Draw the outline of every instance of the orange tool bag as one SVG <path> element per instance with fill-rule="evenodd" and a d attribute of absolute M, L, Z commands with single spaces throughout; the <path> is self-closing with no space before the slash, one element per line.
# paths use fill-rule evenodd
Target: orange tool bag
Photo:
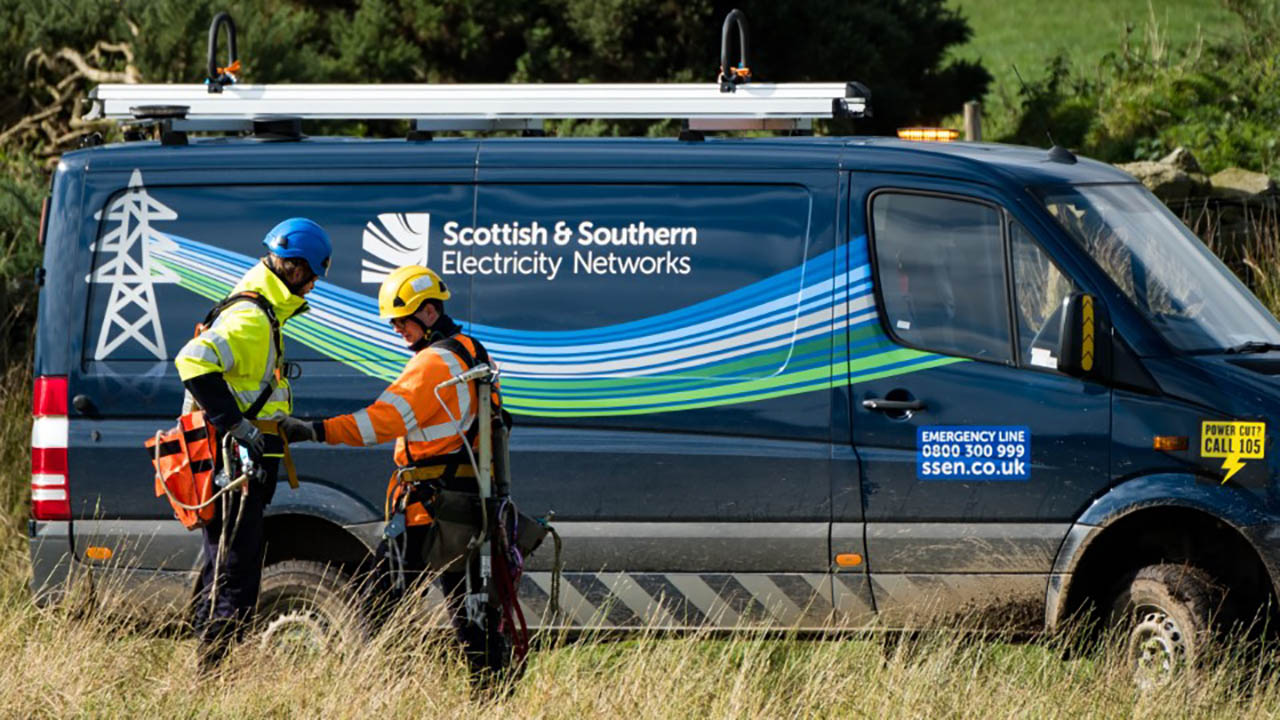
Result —
<path fill-rule="evenodd" d="M 213 425 L 207 422 L 204 411 L 196 411 L 180 417 L 177 425 L 166 431 L 160 431 L 146 443 L 155 471 L 155 492 L 157 497 L 167 496 L 177 518 L 189 531 L 201 527 L 213 519 L 217 507 L 211 500 L 214 494 L 214 475 L 217 467 L 218 453 L 217 437 Z"/>

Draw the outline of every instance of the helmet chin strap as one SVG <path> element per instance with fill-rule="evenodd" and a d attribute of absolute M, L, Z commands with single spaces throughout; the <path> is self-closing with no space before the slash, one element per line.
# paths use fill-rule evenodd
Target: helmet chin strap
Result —
<path fill-rule="evenodd" d="M 434 339 L 432 327 L 429 326 L 419 318 L 416 311 L 407 317 L 408 320 L 418 325 L 422 332 L 422 337 L 410 346 L 411 351 L 418 352 L 430 346 Z"/>

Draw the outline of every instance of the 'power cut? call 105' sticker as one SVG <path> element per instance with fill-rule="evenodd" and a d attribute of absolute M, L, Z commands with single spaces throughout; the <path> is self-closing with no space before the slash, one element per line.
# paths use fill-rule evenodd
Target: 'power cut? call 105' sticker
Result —
<path fill-rule="evenodd" d="M 1223 458 L 1222 468 L 1227 471 L 1222 481 L 1224 484 L 1245 466 L 1245 461 L 1265 459 L 1265 422 L 1224 421 L 1202 421 L 1200 453 L 1203 458 Z"/>
<path fill-rule="evenodd" d="M 1028 426 L 923 426 L 917 428 L 917 477 L 921 480 L 1019 481 L 1030 479 L 1031 447 L 1031 432 Z"/>

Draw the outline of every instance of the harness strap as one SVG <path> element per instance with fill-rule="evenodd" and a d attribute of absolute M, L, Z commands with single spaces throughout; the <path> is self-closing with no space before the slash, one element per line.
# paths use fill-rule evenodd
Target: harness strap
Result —
<path fill-rule="evenodd" d="M 243 291 L 228 296 L 211 308 L 202 324 L 203 329 L 211 327 L 221 313 L 229 307 L 241 301 L 249 301 L 264 313 L 270 324 L 276 358 L 283 358 L 283 348 L 280 324 L 270 303 L 261 294 L 251 291 Z M 260 413 L 274 391 L 276 383 L 268 380 L 255 400 L 243 411 L 243 415 L 252 420 Z M 291 485 L 296 488 L 296 476 L 291 476 Z M 274 368 L 268 368 L 268 373 L 274 372 Z M 289 457 L 286 444 L 286 458 Z"/>
<path fill-rule="evenodd" d="M 464 344 L 457 340 L 455 336 L 449 336 L 431 343 L 424 349 L 438 347 L 453 353 L 462 361 L 462 372 L 469 370 L 479 362 L 489 362 L 488 354 L 479 341 L 474 338 L 470 338 L 477 348 L 477 356 L 473 357 Z M 414 466 L 426 464 L 414 457 L 410 441 L 406 438 L 404 443 L 405 453 L 409 465 Z M 473 424 L 466 434 L 468 443 L 474 441 L 476 425 Z M 455 386 L 455 392 L 467 392 L 466 388 L 462 386 Z"/>
<path fill-rule="evenodd" d="M 419 482 L 437 480 L 447 477 L 454 478 L 475 478 L 474 468 L 468 464 L 455 466 L 443 464 L 438 465 L 411 467 L 401 471 L 400 478 L 405 482 Z"/>
<path fill-rule="evenodd" d="M 478 339 L 470 338 L 474 344 L 476 351 L 474 357 L 454 335 L 433 342 L 429 347 L 439 347 L 454 353 L 463 361 L 463 372 L 481 364 L 492 365 L 491 359 L 486 349 Z M 511 427 L 511 417 L 505 409 L 501 407 L 500 393 L 496 388 L 492 390 L 500 396 L 498 406 L 504 424 L 507 428 Z M 478 423 L 474 423 L 468 430 L 466 434 L 468 442 L 474 442 L 478 431 Z"/>

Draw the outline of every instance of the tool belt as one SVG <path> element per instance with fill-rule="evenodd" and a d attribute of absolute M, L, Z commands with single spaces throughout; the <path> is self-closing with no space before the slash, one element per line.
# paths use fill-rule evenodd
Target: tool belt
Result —
<path fill-rule="evenodd" d="M 473 468 L 468 464 L 466 465 L 439 465 L 419 467 L 413 467 L 402 469 L 399 473 L 400 478 L 403 482 L 414 483 L 434 481 L 447 481 L 453 479 L 474 479 L 476 475 Z"/>
<path fill-rule="evenodd" d="M 439 464 L 403 468 L 394 476 L 388 491 L 388 513 L 393 512 L 404 501 L 405 524 L 409 527 L 428 525 L 422 553 L 427 567 L 434 572 L 461 572 L 470 541 L 480 530 L 483 524 L 481 503 L 474 480 L 476 470 L 468 463 L 443 462 Z M 529 516 L 519 513 L 515 545 L 525 557 L 535 550 L 547 534 L 546 526 Z"/>
<path fill-rule="evenodd" d="M 470 540 L 479 532 L 482 522 L 480 498 L 477 493 L 440 489 L 436 489 L 429 505 L 429 512 L 432 518 L 428 528 L 423 550 L 424 559 L 428 568 L 434 572 L 459 572 L 463 570 Z"/>
<path fill-rule="evenodd" d="M 438 489 L 428 507 L 432 518 L 424 548 L 424 556 L 428 567 L 435 572 L 461 571 L 463 558 L 467 551 L 467 544 L 482 527 L 481 502 L 477 493 Z M 537 519 L 517 511 L 513 543 L 523 558 L 527 557 L 538 548 L 548 533 L 547 527 Z M 499 501 L 491 498 L 491 515 Z"/>

